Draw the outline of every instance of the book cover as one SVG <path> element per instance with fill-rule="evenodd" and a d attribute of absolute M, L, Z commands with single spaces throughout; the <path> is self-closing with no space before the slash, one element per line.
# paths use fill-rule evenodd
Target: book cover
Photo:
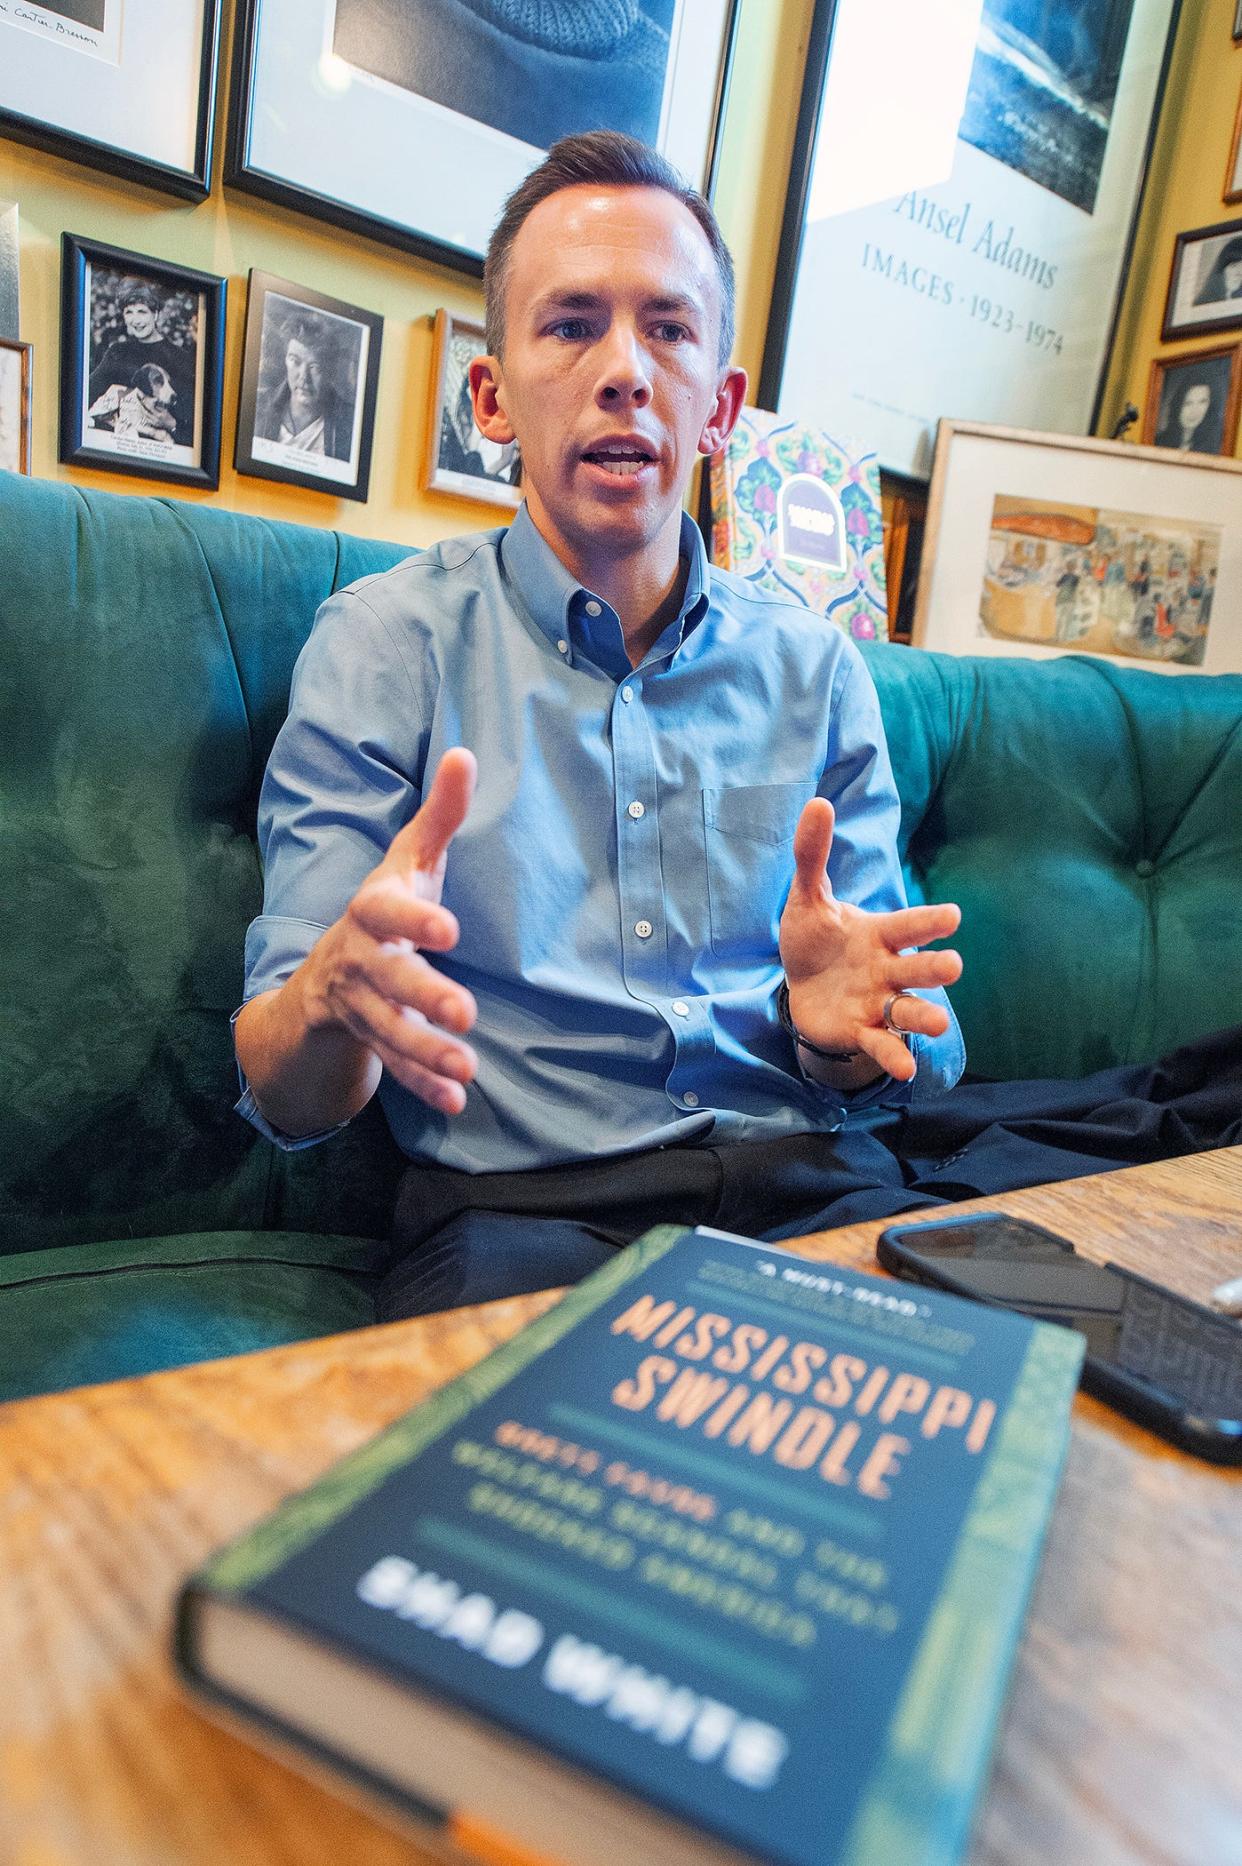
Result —
<path fill-rule="evenodd" d="M 628 1248 L 518 1336 L 346 1460 L 217 1557 L 187 1584 L 179 1604 L 176 1650 L 182 1675 L 211 1707 L 248 1720 L 493 1857 L 612 1865 L 619 1859 L 767 1861 L 783 1866 L 926 1866 L 959 1858 L 987 1761 L 1063 1457 L 1084 1343 L 1071 1331 L 717 1233 L 662 1226 Z"/>
<path fill-rule="evenodd" d="M 879 471 L 875 454 L 858 453 L 849 441 L 783 417 L 746 406 L 726 446 L 710 462 L 712 561 L 775 594 L 793 595 L 858 639 L 887 639 L 889 633 Z"/>

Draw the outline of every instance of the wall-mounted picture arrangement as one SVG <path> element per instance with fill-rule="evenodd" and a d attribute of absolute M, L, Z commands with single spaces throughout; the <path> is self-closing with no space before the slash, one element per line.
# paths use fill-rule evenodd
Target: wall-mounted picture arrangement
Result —
<path fill-rule="evenodd" d="M 1206 332 L 1242 327 L 1242 218 L 1177 234 L 1161 335 L 1165 341 Z"/>
<path fill-rule="evenodd" d="M 66 232 L 62 238 L 60 457 L 61 461 L 214 489 L 218 483 L 225 323 L 226 282 L 223 278 L 104 245 Z"/>
<path fill-rule="evenodd" d="M 483 326 L 439 310 L 436 315 L 431 394 L 422 483 L 425 490 L 447 492 L 515 509 L 521 502 L 519 455 L 516 442 L 501 446 L 484 437 L 475 425 L 468 373 L 470 363 L 487 349 Z"/>
<path fill-rule="evenodd" d="M 1076 0 L 1036 5 L 1027 0 L 982 0 L 957 43 L 948 16 L 971 9 L 924 10 L 932 19 L 883 49 L 885 99 L 857 108 L 874 91 L 877 50 L 874 0 L 816 0 L 766 347 L 756 400 L 761 405 L 853 439 L 889 472 L 926 480 L 939 415 L 1087 435 L 1095 424 L 1162 98 L 1179 0 Z M 871 118 L 891 94 L 909 98 L 907 108 L 873 156 L 866 153 Z M 952 43 L 956 63 L 938 70 L 939 40 Z M 885 186 L 871 185 L 871 170 L 882 161 Z"/>
<path fill-rule="evenodd" d="M 203 199 L 209 192 L 221 13 L 220 0 L 20 0 L 0 0 L 0 133 L 38 148 L 189 199 Z"/>
<path fill-rule="evenodd" d="M 235 454 L 236 471 L 364 502 L 368 496 L 383 325 L 382 316 L 262 271 L 250 271 Z"/>
<path fill-rule="evenodd" d="M 1159 672 L 1242 672 L 1242 462 L 1116 442 L 942 420 L 938 428 L 913 641 L 924 648 L 981 656 L 1085 653 Z"/>
<path fill-rule="evenodd" d="M 1242 385 L 1242 344 L 1233 344 L 1152 361 L 1142 440 L 1159 447 L 1210 455 L 1231 455 L 1235 452 Z"/>
<path fill-rule="evenodd" d="M 31 470 L 31 426 L 32 346 L 28 343 L 0 336 L 0 471 L 29 474 Z"/>
<path fill-rule="evenodd" d="M 610 128 L 629 131 L 658 146 L 695 184 L 710 186 L 717 122 L 728 69 L 737 0 L 635 0 L 569 7 L 515 0 L 266 0 L 238 0 L 226 182 L 476 275 L 502 202 L 558 138 L 572 132 Z"/>

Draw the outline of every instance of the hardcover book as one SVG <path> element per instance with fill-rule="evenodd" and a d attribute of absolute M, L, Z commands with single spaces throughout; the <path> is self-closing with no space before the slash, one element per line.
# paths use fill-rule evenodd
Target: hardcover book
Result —
<path fill-rule="evenodd" d="M 591 1866 L 657 1859 L 664 1866 L 930 1866 L 959 1858 L 985 1770 L 1062 1460 L 1084 1342 L 1074 1332 L 703 1229 L 662 1226 L 629 1247 L 518 1336 L 346 1460 L 190 1580 L 179 1603 L 175 1653 L 182 1675 L 209 1710 L 267 1732 L 285 1752 L 334 1768 L 486 1859 Z"/>
<path fill-rule="evenodd" d="M 850 442 L 784 417 L 746 406 L 725 448 L 711 458 L 709 471 L 712 560 L 773 594 L 793 595 L 858 639 L 887 639 L 889 633 L 879 471 L 875 454 L 859 453 Z"/>

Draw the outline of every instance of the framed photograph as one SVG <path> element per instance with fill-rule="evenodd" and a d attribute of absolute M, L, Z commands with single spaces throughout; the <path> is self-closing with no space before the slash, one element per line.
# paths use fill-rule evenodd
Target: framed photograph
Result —
<path fill-rule="evenodd" d="M 235 454 L 236 471 L 365 502 L 368 495 L 383 324 L 383 317 L 262 271 L 250 271 Z"/>
<path fill-rule="evenodd" d="M 1242 218 L 1177 234 L 1161 334 L 1164 341 L 1201 333 L 1242 327 Z"/>
<path fill-rule="evenodd" d="M 1242 42 L 1242 0 L 1236 0 L 1232 34 L 1234 42 Z"/>
<path fill-rule="evenodd" d="M 220 0 L 0 0 L 0 133 L 46 151 L 192 200 L 209 193 L 221 10 Z"/>
<path fill-rule="evenodd" d="M 1142 441 L 1162 448 L 1218 456 L 1235 454 L 1240 400 L 1242 393 L 1242 344 L 1234 344 L 1152 361 Z"/>
<path fill-rule="evenodd" d="M 225 178 L 230 184 L 475 275 L 503 201 L 561 135 L 604 127 L 629 131 L 658 146 L 693 182 L 710 184 L 718 113 L 727 74 L 737 0 L 625 0 L 625 4 L 559 6 L 515 0 L 275 0 L 239 0 Z"/>
<path fill-rule="evenodd" d="M 19 208 L 15 202 L 0 201 L 0 337 L 17 339 L 20 327 L 19 250 Z"/>
<path fill-rule="evenodd" d="M 1085 435 L 1095 426 L 1178 15 L 1179 0 L 1067 0 L 1036 6 L 1021 0 L 982 0 L 982 8 L 916 8 L 904 0 L 816 0 L 758 402 L 874 448 L 885 471 L 926 481 L 940 415 Z"/>
<path fill-rule="evenodd" d="M 218 485 L 226 294 L 225 279 L 67 234 L 62 236 L 60 461 L 212 489 Z"/>
<path fill-rule="evenodd" d="M 1242 462 L 1125 443 L 941 420 L 938 428 L 913 637 L 914 646 L 979 656 L 1044 656 L 1076 652 L 1161 673 L 1242 672 Z"/>
<path fill-rule="evenodd" d="M 1242 92 L 1240 92 L 1238 109 L 1236 114 L 1229 159 L 1226 172 L 1223 198 L 1226 203 L 1235 203 L 1242 200 Z M 1238 2 L 1242 8 L 1242 0 Z"/>
<path fill-rule="evenodd" d="M 504 447 L 485 438 L 475 424 L 468 376 L 469 364 L 487 349 L 483 325 L 457 318 L 442 308 L 436 312 L 432 383 L 422 485 L 425 490 L 447 492 L 515 509 L 521 502 L 520 463 L 516 442 Z"/>
<path fill-rule="evenodd" d="M 0 471 L 29 474 L 31 470 L 31 428 L 32 346 L 26 342 L 0 336 Z"/>

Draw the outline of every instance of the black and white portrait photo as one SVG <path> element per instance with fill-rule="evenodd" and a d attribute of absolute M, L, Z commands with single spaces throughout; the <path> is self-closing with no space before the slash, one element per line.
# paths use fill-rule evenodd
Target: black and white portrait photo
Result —
<path fill-rule="evenodd" d="M 219 419 L 223 358 L 224 280 L 212 276 L 65 235 L 63 265 L 61 458 L 145 474 L 214 484 L 218 468 Z"/>
<path fill-rule="evenodd" d="M 247 313 L 246 351 L 240 398 L 237 447 L 237 470 L 365 499 L 382 320 L 373 314 L 264 273 L 252 273 Z"/>
<path fill-rule="evenodd" d="M 1153 364 L 1145 438 L 1156 446 L 1206 455 L 1233 454 L 1238 418 L 1239 364 L 1242 346 L 1235 344 Z"/>
<path fill-rule="evenodd" d="M 658 140 L 676 0 L 560 0 L 554 5 L 515 0 L 387 0 L 336 0 L 332 52 L 350 66 L 541 150 L 568 134 L 605 127 L 622 130 L 653 144 Z"/>
<path fill-rule="evenodd" d="M 1235 220 L 1178 234 L 1176 238 L 1162 336 L 1165 341 L 1201 331 L 1242 327 L 1242 220 Z"/>
<path fill-rule="evenodd" d="M 487 351 L 483 327 L 440 310 L 437 314 L 433 374 L 433 388 L 424 489 L 449 492 L 515 508 L 521 501 L 519 457 L 516 442 L 501 445 L 484 437 L 475 424 L 468 372 L 472 360 Z"/>

